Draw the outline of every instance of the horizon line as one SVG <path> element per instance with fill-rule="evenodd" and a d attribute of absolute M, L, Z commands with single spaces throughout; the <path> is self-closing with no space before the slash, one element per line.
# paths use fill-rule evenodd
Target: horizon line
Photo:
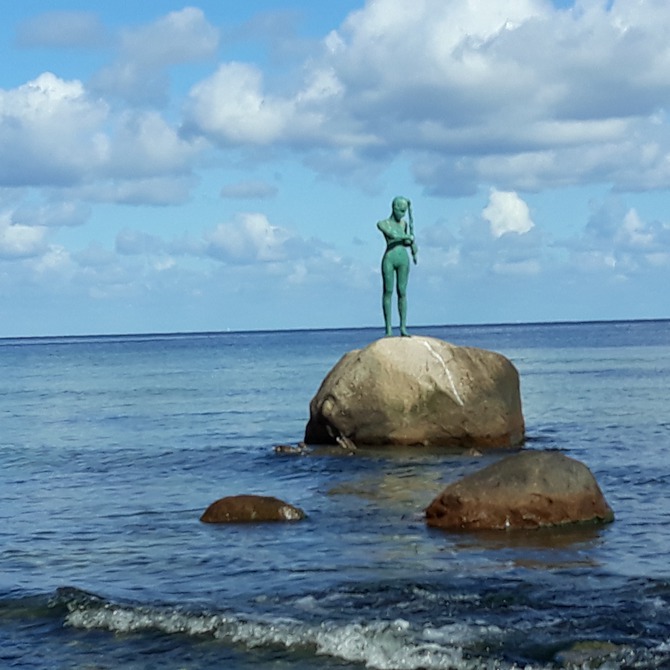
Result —
<path fill-rule="evenodd" d="M 32 335 L 0 336 L 0 341 L 29 340 L 82 339 L 107 339 L 136 337 L 141 338 L 210 336 L 245 334 L 291 333 L 378 330 L 383 331 L 383 326 L 371 326 L 330 327 L 310 328 L 303 327 L 272 329 L 265 328 L 232 330 L 231 329 L 204 331 L 170 331 L 101 333 L 46 335 Z M 575 320 L 527 321 L 479 323 L 415 325 L 413 329 L 444 328 L 482 328 L 505 327 L 601 324 L 617 324 L 655 322 L 663 322 L 670 321 L 666 316 L 659 318 L 640 318 Z"/>

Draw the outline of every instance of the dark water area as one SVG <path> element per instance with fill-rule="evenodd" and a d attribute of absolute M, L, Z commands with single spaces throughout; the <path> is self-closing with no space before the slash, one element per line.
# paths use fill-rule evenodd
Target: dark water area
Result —
<path fill-rule="evenodd" d="M 473 455 L 414 449 L 287 456 L 274 454 L 273 445 L 300 441 L 307 420 L 309 401 L 327 372 L 345 352 L 368 344 L 382 333 L 372 329 L 20 339 L 0 339 L 0 667 L 31 668 L 372 668 L 670 668 L 670 459 L 670 321 L 633 322 L 426 327 L 413 332 L 504 353 L 519 369 L 529 449 L 558 449 L 591 468 L 616 516 L 614 524 L 528 532 L 446 533 L 425 527 L 422 510 L 446 484 L 499 458 L 500 454 Z M 304 508 L 309 518 L 295 525 L 210 526 L 199 523 L 199 515 L 215 498 L 238 493 L 274 495 Z"/>

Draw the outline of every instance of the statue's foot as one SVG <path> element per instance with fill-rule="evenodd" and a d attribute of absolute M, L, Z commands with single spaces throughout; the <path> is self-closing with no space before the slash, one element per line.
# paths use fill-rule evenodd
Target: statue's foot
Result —
<path fill-rule="evenodd" d="M 410 337 L 410 335 L 407 331 L 406 329 L 401 329 L 401 331 L 400 333 L 402 337 Z"/>
<path fill-rule="evenodd" d="M 391 331 L 386 331 L 385 336 L 386 337 L 391 337 L 393 336 L 393 332 Z"/>

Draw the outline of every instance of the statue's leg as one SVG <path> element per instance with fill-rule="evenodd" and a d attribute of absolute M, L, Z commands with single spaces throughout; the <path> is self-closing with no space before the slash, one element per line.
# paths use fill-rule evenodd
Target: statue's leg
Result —
<path fill-rule="evenodd" d="M 398 307 L 400 318 L 400 332 L 401 336 L 409 336 L 407 329 L 407 287 L 409 271 L 409 260 L 407 259 L 404 263 L 400 264 L 397 269 L 397 285 Z"/>
<path fill-rule="evenodd" d="M 385 324 L 385 332 L 386 336 L 392 336 L 392 299 L 394 284 L 394 270 L 393 265 L 386 254 L 382 261 L 382 270 L 383 288 L 382 305 Z"/>

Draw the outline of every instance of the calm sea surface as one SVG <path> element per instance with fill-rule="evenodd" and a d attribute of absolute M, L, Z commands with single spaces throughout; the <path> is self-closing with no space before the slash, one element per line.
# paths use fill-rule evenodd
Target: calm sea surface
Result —
<path fill-rule="evenodd" d="M 353 330 L 0 340 L 0 668 L 176 669 L 511 668 L 670 668 L 670 321 L 421 328 L 413 332 L 504 353 L 519 369 L 529 449 L 558 449 L 589 466 L 617 517 L 613 525 L 526 533 L 452 534 L 426 528 L 421 511 L 447 483 L 500 458 L 500 453 L 478 457 L 421 450 L 334 452 L 299 456 L 275 454 L 273 446 L 302 440 L 310 400 L 328 371 L 346 351 L 366 345 L 382 333 L 377 330 Z M 306 510 L 305 522 L 284 525 L 214 526 L 199 523 L 199 515 L 214 499 L 238 493 L 273 494 Z"/>

